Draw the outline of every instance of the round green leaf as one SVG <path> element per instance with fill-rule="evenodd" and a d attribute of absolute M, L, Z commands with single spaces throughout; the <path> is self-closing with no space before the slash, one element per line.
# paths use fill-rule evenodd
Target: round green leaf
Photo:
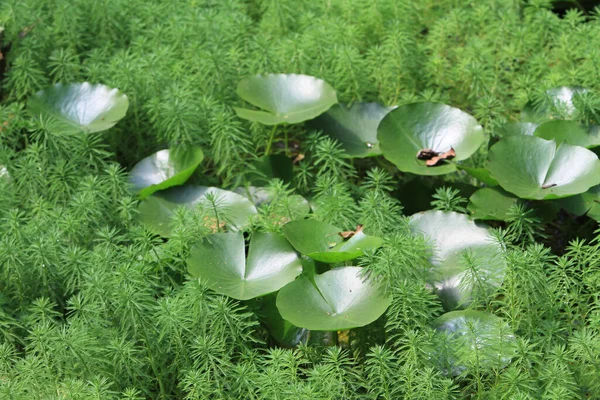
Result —
<path fill-rule="evenodd" d="M 282 318 L 276 306 L 276 293 L 261 297 L 261 307 L 258 313 L 257 313 L 260 319 L 266 326 L 271 335 L 281 346 L 290 348 L 295 347 L 302 343 L 306 344 L 309 340 L 311 331 L 307 329 L 297 327 L 288 321 Z"/>
<path fill-rule="evenodd" d="M 500 134 L 504 137 L 508 136 L 521 135 L 525 135 L 532 136 L 539 125 L 540 124 L 525 122 L 510 122 L 504 124 L 500 129 Z"/>
<path fill-rule="evenodd" d="M 552 119 L 556 114 L 564 119 L 570 119 L 576 116 L 577 111 L 573 101 L 574 97 L 590 91 L 588 89 L 578 86 L 567 87 L 566 85 L 561 87 L 548 89 L 538 105 L 534 106 L 531 102 L 526 105 L 521 113 L 521 120 L 524 121 L 539 123 Z"/>
<path fill-rule="evenodd" d="M 269 204 L 274 198 L 274 194 L 270 188 L 266 187 L 261 187 L 250 186 L 246 187 L 239 187 L 233 190 L 234 192 L 243 196 L 249 199 L 257 208 L 263 205 Z"/>
<path fill-rule="evenodd" d="M 535 131 L 533 135 L 548 140 L 555 140 L 557 143 L 564 142 L 571 145 L 589 148 L 600 146 L 600 131 L 597 126 L 592 126 L 587 128 L 574 121 L 558 120 L 553 120 L 542 123 Z"/>
<path fill-rule="evenodd" d="M 502 246 L 491 234 L 488 228 L 483 225 L 477 224 L 463 214 L 453 212 L 435 211 L 428 211 L 412 215 L 409 222 L 410 230 L 415 234 L 425 236 L 431 243 L 433 250 L 433 255 L 430 261 L 433 267 L 430 272 L 429 278 L 431 285 L 435 287 L 445 309 L 449 310 L 468 305 L 476 290 L 482 295 L 488 295 L 502 284 L 506 268 L 506 262 L 502 255 Z"/>
<path fill-rule="evenodd" d="M 256 160 L 253 164 L 254 170 L 250 176 L 250 181 L 256 185 L 266 184 L 273 179 L 279 179 L 287 183 L 291 182 L 294 177 L 292 160 L 284 155 L 280 154 L 276 155 L 266 155 Z"/>
<path fill-rule="evenodd" d="M 342 230 L 326 223 L 314 220 L 298 220 L 289 222 L 283 226 L 283 232 L 285 236 L 295 249 L 315 260 L 326 263 L 335 263 L 350 260 L 358 257 L 364 254 L 364 250 L 376 248 L 382 245 L 382 239 L 378 237 L 370 236 L 365 235 L 361 230 L 345 241 L 340 234 Z"/>
<path fill-rule="evenodd" d="M 401 171 L 424 175 L 440 175 L 455 171 L 457 167 L 452 163 L 447 163 L 432 167 L 426 166 L 425 161 L 417 159 L 417 153 L 422 150 L 431 149 L 439 153 L 447 152 L 452 148 L 456 153 L 455 160 L 459 161 L 469 158 L 480 146 L 484 140 L 483 129 L 472 116 L 456 108 L 442 104 L 426 102 L 410 104 L 398 107 L 387 114 L 380 123 L 378 129 L 378 138 L 384 157 L 394 163 Z"/>
<path fill-rule="evenodd" d="M 59 83 L 37 93 L 29 99 L 28 108 L 33 115 L 51 118 L 54 123 L 53 127 L 64 132 L 78 132 L 82 131 L 90 133 L 103 131 L 112 127 L 125 116 L 128 106 L 128 97 L 117 89 L 113 89 L 101 84 L 91 84 L 87 82 L 64 85 Z"/>
<path fill-rule="evenodd" d="M 569 212 L 578 216 L 587 214 L 587 216 L 597 221 L 600 221 L 600 185 L 591 188 L 586 192 L 578 195 L 558 200 L 560 206 Z"/>
<path fill-rule="evenodd" d="M 377 128 L 380 122 L 386 114 L 396 107 L 386 107 L 377 103 L 355 103 L 349 108 L 341 104 L 337 104 L 332 107 L 325 113 L 321 115 L 313 121 L 313 126 L 336 139 L 341 143 L 345 151 L 352 157 L 363 157 L 376 156 L 381 154 L 377 137 Z"/>
<path fill-rule="evenodd" d="M 385 293 L 382 286 L 362 276 L 360 267 L 343 267 L 330 270 L 320 275 L 314 275 L 314 282 L 304 275 L 286 286 L 279 291 L 276 304 L 283 318 L 296 326 L 312 330 L 341 330 L 364 326 L 374 321 L 384 313 L 391 301 L 391 296 Z"/>
<path fill-rule="evenodd" d="M 486 168 L 480 168 L 457 165 L 457 169 L 462 170 L 466 172 L 473 177 L 484 183 L 489 186 L 498 186 L 498 182 L 492 178 L 489 172 Z"/>
<path fill-rule="evenodd" d="M 233 192 L 212 187 L 194 186 L 180 186 L 170 188 L 164 191 L 154 193 L 143 201 L 138 208 L 140 222 L 156 234 L 166 237 L 170 237 L 172 216 L 178 207 L 186 207 L 194 209 L 199 207 L 205 209 L 205 224 L 215 231 L 225 227 L 230 230 L 242 230 L 249 225 L 251 216 L 257 213 L 256 207 L 245 197 Z M 219 212 L 215 215 L 213 204 L 216 204 Z"/>
<path fill-rule="evenodd" d="M 292 74 L 270 74 L 248 77 L 238 82 L 237 93 L 241 98 L 266 111 L 257 111 L 244 108 L 235 108 L 238 115 L 242 118 L 262 123 L 266 125 L 275 125 L 284 123 L 293 124 L 312 119 L 326 111 L 333 105 L 337 103 L 337 98 L 335 90 L 323 80 L 311 76 Z"/>
<path fill-rule="evenodd" d="M 562 143 L 557 145 L 555 141 L 549 141 L 533 136 L 513 136 L 502 139 L 491 148 L 488 155 L 488 168 L 493 178 L 497 180 L 504 189 L 522 198 L 531 199 L 551 199 L 569 196 L 587 191 L 590 187 L 600 183 L 600 162 L 594 153 L 582 147 Z"/>
<path fill-rule="evenodd" d="M 275 209 L 279 208 L 285 210 L 286 217 L 301 218 L 310 213 L 310 204 L 305 198 L 299 195 L 289 195 L 278 201 L 275 205 Z M 272 204 L 276 197 L 272 188 L 266 187 L 258 187 L 250 186 L 248 187 L 239 187 L 234 190 L 234 192 L 246 197 L 255 204 L 256 207 L 260 209 L 262 207 L 267 206 Z"/>
<path fill-rule="evenodd" d="M 441 345 L 433 352 L 432 357 L 439 363 L 442 370 L 447 374 L 457 376 L 473 367 L 473 362 L 477 362 L 477 367 L 486 369 L 501 368 L 507 365 L 516 354 L 517 347 L 514 334 L 506 322 L 500 318 L 488 312 L 469 310 L 447 312 L 436 319 L 433 325 L 437 332 L 444 333 L 443 337 L 438 336 L 436 342 Z M 478 357 L 472 357 L 476 351 Z M 442 344 L 438 340 L 442 338 Z"/>
<path fill-rule="evenodd" d="M 203 279 L 211 289 L 218 293 L 232 297 L 239 300 L 246 300 L 276 291 L 294 280 L 303 271 L 300 259 L 295 251 L 282 236 L 270 233 L 255 233 L 250 242 L 247 261 L 245 257 L 245 246 L 243 234 L 239 232 L 232 233 L 220 233 L 207 236 L 203 240 L 192 247 L 187 263 L 189 272 L 192 276 Z"/>
<path fill-rule="evenodd" d="M 506 220 L 510 209 L 520 202 L 520 200 L 512 195 L 499 188 L 480 188 L 471 197 L 467 208 L 470 211 L 472 218 L 483 220 Z"/>
<path fill-rule="evenodd" d="M 133 167 L 130 173 L 130 181 L 135 191 L 139 193 L 139 197 L 143 199 L 157 191 L 166 189 L 173 186 L 181 185 L 187 181 L 204 158 L 202 150 L 196 147 L 180 147 L 178 148 L 161 150 L 148 157 L 144 158 Z"/>

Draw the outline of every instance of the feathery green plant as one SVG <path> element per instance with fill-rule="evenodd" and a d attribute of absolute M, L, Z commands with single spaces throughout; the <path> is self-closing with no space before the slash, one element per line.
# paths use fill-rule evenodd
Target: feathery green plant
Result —
<path fill-rule="evenodd" d="M 600 237 L 594 175 L 570 187 L 563 164 L 556 160 L 557 180 L 539 165 L 528 163 L 526 156 L 545 154 L 553 138 L 575 154 L 570 160 L 592 160 L 580 168 L 595 172 L 594 142 L 600 120 L 600 9 L 573 9 L 560 16 L 552 12 L 553 1 L 332 0 L 327 2 L 281 0 L 167 1 L 5 0 L 0 5 L 0 378 L 0 397 L 18 399 L 290 399 L 535 399 L 600 398 Z M 360 249 L 360 257 L 326 264 L 301 255 L 302 272 L 293 284 L 359 267 L 361 284 L 369 279 L 381 283 L 381 296 L 389 296 L 389 308 L 370 325 L 323 332 L 292 325 L 265 296 L 241 301 L 214 292 L 212 281 L 191 278 L 187 263 L 197 244 L 215 234 L 241 229 L 244 246 L 264 234 L 284 236 L 286 222 L 304 220 L 337 226 L 333 242 L 349 243 L 339 234 L 381 237 L 381 245 Z M 248 77 L 277 73 L 314 76 L 329 84 L 340 103 L 376 102 L 397 108 L 382 118 L 388 128 L 414 126 L 399 117 L 417 103 L 449 105 L 476 120 L 464 137 L 451 144 L 456 153 L 430 168 L 415 160 L 417 148 L 408 159 L 428 174 L 443 165 L 447 175 L 415 177 L 398 169 L 397 148 L 385 147 L 390 138 L 379 135 L 379 143 L 358 143 L 382 148 L 383 156 L 361 158 L 345 153 L 345 143 L 308 122 L 315 114 L 291 125 L 278 120 L 274 128 L 238 117 L 240 107 L 249 107 L 236 93 L 238 83 Z M 419 209 L 433 208 L 446 215 L 475 214 L 471 194 L 485 186 L 496 188 L 512 205 L 489 199 L 480 214 L 504 217 L 477 222 L 498 245 L 505 267 L 500 285 L 488 280 L 475 250 L 457 251 L 456 265 L 471 296 L 464 310 L 499 317 L 503 322 L 484 339 L 490 346 L 458 348 L 458 343 L 479 343 L 478 322 L 470 322 L 461 338 L 433 328 L 445 311 L 431 273 L 436 244 L 411 230 L 408 200 L 422 201 Z M 187 182 L 195 187 L 224 189 L 167 209 L 168 239 L 143 223 L 143 201 L 130 183 L 130 169 L 145 156 L 179 146 L 202 148 L 205 157 Z M 80 82 L 100 83 L 127 96 L 127 113 L 121 121 L 70 119 L 31 103 L 37 92 Z M 257 164 L 264 155 L 283 156 L 292 178 L 264 174 L 264 187 L 256 187 Z M 542 133 L 536 127 L 547 121 L 568 121 L 573 131 Z M 497 339 L 508 340 L 515 351 L 506 364 L 497 359 Z M 519 179 L 505 170 L 524 171 L 540 167 L 541 179 Z M 256 104 L 278 118 L 291 115 Z M 519 159 L 520 148 L 531 149 Z M 449 233 L 447 240 L 464 240 Z M 235 214 L 242 203 L 246 213 Z"/>

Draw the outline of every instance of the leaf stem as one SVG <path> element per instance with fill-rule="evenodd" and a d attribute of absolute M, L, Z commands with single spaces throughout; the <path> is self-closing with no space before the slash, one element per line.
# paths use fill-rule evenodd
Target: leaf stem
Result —
<path fill-rule="evenodd" d="M 270 155 L 271 153 L 272 144 L 274 140 L 275 134 L 276 129 L 277 125 L 274 125 L 272 130 L 270 134 L 269 140 L 267 144 L 267 146 L 265 152 L 266 155 Z"/>

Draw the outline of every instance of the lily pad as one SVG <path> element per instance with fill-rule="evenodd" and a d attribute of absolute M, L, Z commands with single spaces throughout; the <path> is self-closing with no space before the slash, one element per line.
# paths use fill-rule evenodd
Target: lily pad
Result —
<path fill-rule="evenodd" d="M 233 192 L 212 187 L 194 186 L 177 186 L 154 194 L 146 198 L 140 205 L 138 209 L 140 222 L 154 233 L 169 238 L 171 231 L 171 218 L 178 207 L 187 207 L 193 209 L 200 207 L 205 209 L 204 223 L 215 231 L 226 228 L 232 231 L 242 230 L 250 224 L 250 218 L 258 212 L 253 203 L 243 196 Z M 219 212 L 217 216 L 214 211 L 213 202 L 218 206 Z M 212 203 L 209 198 L 213 199 Z"/>
<path fill-rule="evenodd" d="M 258 187 L 251 186 L 247 187 L 238 187 L 233 191 L 247 198 L 254 203 L 257 208 L 269 205 L 276 199 L 272 189 L 268 187 Z M 280 209 L 285 209 L 287 213 L 298 218 L 303 217 L 310 213 L 310 204 L 305 198 L 299 195 L 290 195 L 281 200 L 276 204 L 282 208 Z"/>
<path fill-rule="evenodd" d="M 320 275 L 315 275 L 312 282 L 305 274 L 279 291 L 276 304 L 283 318 L 296 326 L 312 330 L 340 330 L 349 329 L 366 325 L 374 321 L 382 315 L 391 303 L 391 296 L 384 291 L 383 286 L 361 275 L 361 267 L 343 267 L 330 270 Z"/>
<path fill-rule="evenodd" d="M 578 216 L 586 215 L 591 218 L 597 221 L 600 221 L 600 185 L 591 188 L 586 192 L 578 195 L 558 200 L 559 205 L 567 211 Z"/>
<path fill-rule="evenodd" d="M 506 192 L 500 188 L 480 188 L 471 197 L 467 208 L 470 211 L 472 218 L 483 220 L 506 220 L 508 215 L 509 210 L 520 202 L 518 198 Z"/>
<path fill-rule="evenodd" d="M 398 107 L 387 114 L 380 123 L 378 129 L 378 138 L 384 157 L 394 163 L 401 171 L 424 175 L 439 175 L 454 172 L 457 167 L 452 163 L 442 163 L 436 166 L 427 166 L 425 161 L 417 158 L 417 154 L 425 150 L 430 150 L 436 153 L 443 154 L 453 149 L 456 154 L 454 160 L 458 161 L 467 159 L 480 147 L 484 140 L 483 129 L 472 116 L 456 108 L 442 104 L 425 102 L 410 104 Z"/>
<path fill-rule="evenodd" d="M 297 251 L 317 261 L 328 263 L 334 263 L 346 261 L 356 258 L 364 254 L 364 250 L 380 247 L 383 241 L 380 237 L 368 236 L 361 231 L 346 239 L 342 237 L 343 230 L 323 222 L 312 220 L 298 220 L 289 222 L 283 226 L 283 233 L 287 239 Z"/>
<path fill-rule="evenodd" d="M 444 350 L 439 349 L 433 352 L 432 357 L 437 360 L 445 374 L 457 376 L 473 367 L 472 360 L 476 359 L 478 363 L 477 367 L 486 369 L 501 368 L 507 365 L 516 354 L 517 346 L 514 334 L 506 322 L 500 318 L 488 312 L 469 310 L 447 312 L 435 320 L 434 327 L 439 333 L 444 333 L 444 339 L 449 339 L 450 342 L 443 346 Z M 474 351 L 478 351 L 478 358 L 473 357 Z"/>
<path fill-rule="evenodd" d="M 564 119 L 569 119 L 575 117 L 577 112 L 573 99 L 576 96 L 588 92 L 588 89 L 578 86 L 567 87 L 563 86 L 549 89 L 545 93 L 545 97 L 539 105 L 535 106 L 531 102 L 526 105 L 521 113 L 521 121 L 540 123 L 552 119 L 555 115 L 559 115 Z"/>
<path fill-rule="evenodd" d="M 538 200 L 560 198 L 585 192 L 591 187 L 600 183 L 600 162 L 594 153 L 582 147 L 574 146 L 564 143 L 559 144 L 533 136 L 513 136 L 502 139 L 491 148 L 488 155 L 488 168 L 493 178 L 498 181 L 502 188 L 522 198 Z"/>
<path fill-rule="evenodd" d="M 65 132 L 86 132 L 90 133 L 104 131 L 112 127 L 125 116 L 128 106 L 127 96 L 119 91 L 101 84 L 91 84 L 86 82 L 64 85 L 59 83 L 37 93 L 29 99 L 28 106 L 30 113 L 34 115 L 49 118 L 53 121 L 53 128 Z"/>
<path fill-rule="evenodd" d="M 233 190 L 234 192 L 243 196 L 249 199 L 256 207 L 260 207 L 261 205 L 270 203 L 274 199 L 274 195 L 272 191 L 267 187 L 263 187 L 249 186 L 247 187 L 239 187 Z"/>
<path fill-rule="evenodd" d="M 311 76 L 294 74 L 269 74 L 249 77 L 242 80 L 238 83 L 237 94 L 243 99 L 252 104 L 265 110 L 261 111 L 235 107 L 237 114 L 242 118 L 262 123 L 266 125 L 275 125 L 284 123 L 293 124 L 312 119 L 326 111 L 333 105 L 337 103 L 337 98 L 335 90 L 323 80 Z"/>
<path fill-rule="evenodd" d="M 184 184 L 203 160 L 204 156 L 202 150 L 196 147 L 180 147 L 178 148 L 161 150 L 148 157 L 144 158 L 133 167 L 130 173 L 130 180 L 135 191 L 139 193 L 139 197 L 143 199 L 157 191 Z"/>
<path fill-rule="evenodd" d="M 337 104 L 332 107 L 325 113 L 320 116 L 313 121 L 313 126 L 336 139 L 341 143 L 345 151 L 352 157 L 363 157 L 376 156 L 381 154 L 377 137 L 377 129 L 380 122 L 386 114 L 396 107 L 388 107 L 375 103 L 355 103 L 350 107 L 341 104 Z"/>
<path fill-rule="evenodd" d="M 500 129 L 500 133 L 502 137 L 517 135 L 523 135 L 532 136 L 539 125 L 539 124 L 528 122 L 510 122 L 504 124 Z"/>
<path fill-rule="evenodd" d="M 292 160 L 284 155 L 280 154 L 275 155 L 266 155 L 260 158 L 253 163 L 255 170 L 250 176 L 250 180 L 253 184 L 258 185 L 266 184 L 273 179 L 279 179 L 287 183 L 291 182 L 294 177 Z"/>
<path fill-rule="evenodd" d="M 557 143 L 564 142 L 571 145 L 580 146 L 588 148 L 596 147 L 600 145 L 600 129 L 596 126 L 584 127 L 575 121 L 557 120 L 543 122 L 534 132 L 535 136 L 548 140 L 555 140 Z"/>
<path fill-rule="evenodd" d="M 290 348 L 295 347 L 302 343 L 305 344 L 309 341 L 311 331 L 305 328 L 299 328 L 288 321 L 282 318 L 276 306 L 276 299 L 277 295 L 274 293 L 262 297 L 261 307 L 259 312 L 257 313 L 260 319 L 266 326 L 269 332 L 279 345 Z"/>
<path fill-rule="evenodd" d="M 245 255 L 245 246 L 244 237 L 241 232 L 211 234 L 193 246 L 187 262 L 189 272 L 192 276 L 203 279 L 211 289 L 218 293 L 226 295 L 239 300 L 246 300 L 274 292 L 291 282 L 302 272 L 302 265 L 297 253 L 283 236 L 271 233 L 254 233 L 250 242 L 247 261 Z"/>
<path fill-rule="evenodd" d="M 476 223 L 463 214 L 453 212 L 435 211 L 428 211 L 412 215 L 409 222 L 410 230 L 415 234 L 424 236 L 429 239 L 433 249 L 433 255 L 430 260 L 432 267 L 429 277 L 429 282 L 436 290 L 446 310 L 451 310 L 468 305 L 476 290 L 485 295 L 490 293 L 502 284 L 506 268 L 506 262 L 502 256 L 502 246 L 492 235 L 487 227 Z"/>
<path fill-rule="evenodd" d="M 484 183 L 489 186 L 498 186 L 498 182 L 493 178 L 491 176 L 489 171 L 485 168 L 480 168 L 457 165 L 457 169 L 462 170 L 466 172 L 473 177 Z"/>

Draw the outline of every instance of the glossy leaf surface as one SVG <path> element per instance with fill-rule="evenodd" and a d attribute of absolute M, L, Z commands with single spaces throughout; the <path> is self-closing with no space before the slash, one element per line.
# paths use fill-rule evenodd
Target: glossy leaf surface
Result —
<path fill-rule="evenodd" d="M 443 347 L 431 354 L 438 362 L 444 373 L 456 376 L 469 369 L 472 364 L 468 362 L 476 350 L 478 359 L 478 366 L 486 369 L 493 368 L 501 368 L 508 364 L 516 354 L 517 347 L 514 334 L 506 322 L 491 313 L 472 310 L 460 310 L 446 313 L 436 319 L 433 326 L 440 333 L 444 333 L 447 341 Z"/>
<path fill-rule="evenodd" d="M 284 123 L 293 124 L 312 119 L 326 111 L 333 105 L 337 103 L 337 97 L 334 89 L 323 80 L 311 76 L 294 74 L 269 74 L 248 77 L 240 81 L 237 88 L 237 94 L 246 101 L 264 110 L 260 111 L 236 107 L 235 111 L 242 118 L 262 123 L 266 125 L 275 125 Z"/>
<path fill-rule="evenodd" d="M 275 155 L 266 155 L 260 158 L 253 163 L 253 166 L 255 170 L 250 176 L 250 181 L 256 185 L 265 185 L 272 179 L 279 179 L 287 183 L 291 182 L 294 177 L 292 160 L 284 155 L 280 154 Z"/>
<path fill-rule="evenodd" d="M 157 191 L 184 184 L 203 160 L 204 154 L 200 148 L 188 147 L 184 148 L 178 148 L 161 150 L 148 157 L 143 159 L 133 167 L 130 173 L 130 180 L 134 189 L 142 199 Z"/>
<path fill-rule="evenodd" d="M 500 188 L 480 188 L 469 198 L 468 210 L 470 211 L 472 218 L 484 220 L 506 220 L 509 210 L 520 202 L 518 198 L 506 192 Z"/>
<path fill-rule="evenodd" d="M 310 203 L 302 196 L 293 194 L 278 200 L 276 204 L 272 204 L 275 200 L 276 196 L 272 189 L 268 187 L 258 187 L 250 186 L 246 188 L 242 187 L 237 188 L 233 191 L 247 198 L 254 203 L 257 208 L 259 208 L 271 205 L 273 208 L 277 208 L 285 210 L 285 216 L 292 219 L 305 217 L 310 211 Z"/>
<path fill-rule="evenodd" d="M 355 103 L 350 107 L 341 104 L 337 104 L 332 107 L 325 113 L 314 120 L 313 126 L 336 139 L 341 143 L 345 151 L 352 157 L 363 157 L 376 156 L 381 154 L 377 137 L 377 129 L 380 122 L 387 113 L 391 111 L 394 107 L 386 107 L 377 103 Z"/>
<path fill-rule="evenodd" d="M 446 310 L 452 310 L 469 304 L 475 290 L 484 292 L 479 295 L 487 295 L 502 284 L 506 268 L 506 263 L 502 256 L 502 247 L 491 234 L 486 226 L 477 224 L 465 215 L 453 212 L 435 211 L 427 211 L 412 215 L 409 224 L 411 231 L 415 234 L 425 236 L 432 244 L 433 255 L 430 260 L 432 267 L 429 278 L 431 284 L 436 290 Z"/>
<path fill-rule="evenodd" d="M 502 139 L 490 149 L 487 166 L 493 178 L 498 181 L 502 188 L 522 198 L 537 200 L 559 198 L 581 193 L 586 191 L 591 187 L 600 183 L 600 162 L 594 153 L 582 147 L 569 145 L 565 143 L 560 144 L 532 136 L 513 136 Z"/>
<path fill-rule="evenodd" d="M 454 149 L 456 155 L 454 160 L 458 161 L 467 159 L 477 150 L 484 141 L 483 129 L 472 116 L 456 108 L 443 104 L 426 102 L 405 105 L 397 108 L 386 115 L 381 122 L 378 129 L 378 137 L 383 155 L 397 166 L 399 170 L 422 175 L 440 175 L 455 171 L 457 167 L 452 163 L 447 163 L 432 167 L 428 167 L 425 161 L 418 159 L 417 155 L 421 150 L 430 149 L 438 153 L 443 153 Z"/>
<path fill-rule="evenodd" d="M 233 192 L 212 187 L 196 186 L 179 186 L 155 193 L 144 200 L 138 208 L 140 221 L 151 231 L 165 237 L 170 236 L 172 215 L 178 207 L 199 208 L 204 209 L 204 224 L 215 232 L 226 228 L 231 231 L 242 230 L 250 223 L 250 217 L 258 212 L 252 202 L 243 196 Z M 218 213 L 214 210 L 217 205 Z"/>
<path fill-rule="evenodd" d="M 30 113 L 36 116 L 41 116 L 51 120 L 53 130 L 67 132 L 77 132 L 82 131 L 90 133 L 104 131 L 112 127 L 125 116 L 128 106 L 128 97 L 116 89 L 110 88 L 101 84 L 91 84 L 86 82 L 64 85 L 59 83 L 37 93 L 29 99 L 28 106 Z"/>
<path fill-rule="evenodd" d="M 585 127 L 574 121 L 556 120 L 548 121 L 542 124 L 535 130 L 534 135 L 547 140 L 554 140 L 558 143 L 564 142 L 571 145 L 589 148 L 600 146 L 600 130 L 597 126 Z"/>
<path fill-rule="evenodd" d="M 480 168 L 457 165 L 457 169 L 462 170 L 466 172 L 473 177 L 484 183 L 489 186 L 498 186 L 498 182 L 493 178 L 491 176 L 490 171 L 485 168 Z"/>
<path fill-rule="evenodd" d="M 569 212 L 578 216 L 585 215 L 597 221 L 600 221 L 600 185 L 591 188 L 584 193 L 566 198 L 558 200 L 560 206 Z"/>
<path fill-rule="evenodd" d="M 539 124 L 528 122 L 510 122 L 503 124 L 499 130 L 500 134 L 504 137 L 508 136 L 521 135 L 532 136 L 537 128 L 538 128 Z"/>
<path fill-rule="evenodd" d="M 305 328 L 301 328 L 294 325 L 288 321 L 282 318 L 276 306 L 276 301 L 277 293 L 271 294 L 261 298 L 262 301 L 259 316 L 261 320 L 266 326 L 272 337 L 276 340 L 278 344 L 284 347 L 295 347 L 302 343 L 306 344 L 309 340 L 311 331 Z"/>
<path fill-rule="evenodd" d="M 320 221 L 312 220 L 299 220 L 290 222 L 283 226 L 283 233 L 290 243 L 301 253 L 310 257 L 315 260 L 326 263 L 335 263 L 350 260 L 358 257 L 364 254 L 364 250 L 376 248 L 382 245 L 382 238 L 366 235 L 362 232 L 357 233 L 345 241 L 340 234 L 343 230 Z"/>
<path fill-rule="evenodd" d="M 218 293 L 232 297 L 239 300 L 246 300 L 276 291 L 295 279 L 303 271 L 300 259 L 290 244 L 280 235 L 269 233 L 254 233 L 250 242 L 247 261 L 245 255 L 245 244 L 243 234 L 239 232 L 213 234 L 203 239 L 192 247 L 190 256 L 188 260 L 188 270 L 191 275 L 206 281 L 209 287 Z"/>
<path fill-rule="evenodd" d="M 364 326 L 374 321 L 384 313 L 391 301 L 391 297 L 384 292 L 382 286 L 360 275 L 363 268 L 357 267 L 343 267 L 330 270 L 320 275 L 314 275 L 314 282 L 304 275 L 280 290 L 277 297 L 277 305 L 282 317 L 296 326 L 312 330 L 338 330 Z"/>
<path fill-rule="evenodd" d="M 526 105 L 521 113 L 521 120 L 524 121 L 539 123 L 552 119 L 554 115 L 558 115 L 564 119 L 569 119 L 576 116 L 577 111 L 574 99 L 577 96 L 590 90 L 579 86 L 562 86 L 549 89 L 545 92 L 545 97 L 540 100 L 539 104 L 535 105 L 531 102 Z"/>

